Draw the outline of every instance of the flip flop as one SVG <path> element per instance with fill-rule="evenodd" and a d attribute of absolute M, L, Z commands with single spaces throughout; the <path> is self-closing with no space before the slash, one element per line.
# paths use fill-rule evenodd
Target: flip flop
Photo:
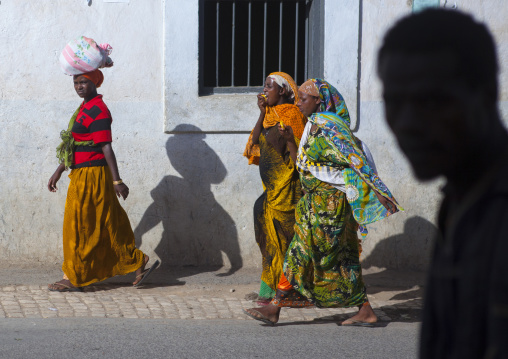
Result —
<path fill-rule="evenodd" d="M 152 266 L 139 275 L 137 277 L 141 276 L 141 280 L 133 286 L 136 287 L 140 286 L 144 281 L 153 271 L 159 267 L 160 263 L 159 259 L 158 261 L 157 259 Z"/>
<path fill-rule="evenodd" d="M 49 291 L 62 292 L 83 292 L 83 288 L 79 287 L 70 286 L 65 284 L 60 282 L 56 282 L 49 285 L 48 284 L 48 289 Z M 50 288 L 50 285 L 59 286 L 64 288 L 58 289 L 54 289 Z"/>
<path fill-rule="evenodd" d="M 276 324 L 270 320 L 262 314 L 257 311 L 254 309 L 259 316 L 259 317 L 256 316 L 248 312 L 247 310 L 243 309 L 242 310 L 244 313 L 245 314 L 253 319 L 257 320 L 269 325 L 273 326 Z"/>
<path fill-rule="evenodd" d="M 341 324 L 341 326 L 349 326 L 366 327 L 374 327 L 375 325 L 375 323 L 361 322 L 363 321 L 355 320 L 351 320 L 350 319 L 351 323 L 345 324 Z"/>

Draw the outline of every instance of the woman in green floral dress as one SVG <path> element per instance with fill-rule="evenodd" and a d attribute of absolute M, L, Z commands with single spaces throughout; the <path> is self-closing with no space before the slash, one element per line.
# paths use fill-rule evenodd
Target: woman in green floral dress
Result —
<path fill-rule="evenodd" d="M 357 233 L 359 229 L 363 236 L 367 233 L 365 225 L 384 218 L 401 209 L 387 188 L 377 175 L 370 153 L 364 144 L 351 133 L 348 110 L 342 97 L 333 86 L 321 79 L 310 79 L 300 87 L 298 107 L 308 120 L 297 154 L 297 164 L 304 193 L 296 208 L 295 235 L 288 249 L 284 264 L 284 272 L 279 283 L 275 298 L 266 307 L 249 309 L 244 312 L 254 319 L 270 324 L 277 323 L 281 307 L 301 307 L 313 305 L 320 307 L 359 307 L 358 313 L 341 324 L 346 325 L 370 325 L 378 320 L 368 301 L 362 276 L 359 255 L 361 250 Z M 292 134 L 291 128 L 287 125 L 285 129 L 278 129 L 288 140 Z"/>

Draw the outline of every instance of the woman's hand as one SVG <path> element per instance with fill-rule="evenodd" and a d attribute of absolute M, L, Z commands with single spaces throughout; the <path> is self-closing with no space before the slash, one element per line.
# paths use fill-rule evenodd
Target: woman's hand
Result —
<path fill-rule="evenodd" d="M 48 184 L 48 190 L 51 192 L 56 192 L 58 188 L 57 187 L 56 185 L 59 180 L 61 176 L 61 173 L 55 172 L 50 178 Z"/>
<path fill-rule="evenodd" d="M 288 142 L 295 143 L 294 134 L 291 126 L 286 125 L 285 124 L 283 129 L 282 127 L 280 121 L 277 125 L 279 133 L 280 134 L 282 138 L 284 138 L 286 142 Z"/>
<path fill-rule="evenodd" d="M 52 192 L 56 192 L 58 188 L 57 187 L 56 185 L 59 180 L 61 176 L 61 175 L 65 169 L 65 165 L 61 164 L 50 178 L 47 186 L 49 191 Z"/>
<path fill-rule="evenodd" d="M 117 195 L 119 197 L 121 196 L 124 200 L 128 197 L 129 193 L 129 189 L 127 185 L 125 183 L 121 183 L 121 184 L 114 185 L 114 188 Z"/>
<path fill-rule="evenodd" d="M 377 192 L 378 191 L 374 191 L 378 199 L 381 203 L 387 210 L 388 212 L 392 214 L 396 212 L 397 210 L 397 208 L 395 204 L 391 201 Z"/>
<path fill-rule="evenodd" d="M 296 164 L 296 159 L 297 155 L 298 147 L 296 144 L 293 131 L 291 127 L 286 125 L 282 128 L 280 121 L 277 126 L 278 126 L 278 131 L 281 136 L 286 142 L 287 149 L 289 150 L 290 156 L 294 164 L 295 162 Z"/>
<path fill-rule="evenodd" d="M 257 95 L 258 101 L 257 103 L 260 110 L 263 115 L 266 113 L 267 101 L 267 100 L 264 94 L 261 93 Z"/>

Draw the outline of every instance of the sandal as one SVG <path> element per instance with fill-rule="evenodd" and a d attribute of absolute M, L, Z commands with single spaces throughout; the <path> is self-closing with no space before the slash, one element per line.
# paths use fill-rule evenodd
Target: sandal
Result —
<path fill-rule="evenodd" d="M 270 320 L 258 311 L 255 309 L 249 309 L 256 313 L 256 315 L 253 314 L 248 311 L 249 310 L 242 309 L 243 313 L 252 318 L 253 319 L 257 320 L 269 325 L 274 326 L 276 323 Z"/>
<path fill-rule="evenodd" d="M 136 275 L 135 280 L 133 283 L 133 286 L 135 286 L 139 283 L 139 279 L 137 278 L 141 278 L 147 271 L 145 268 L 149 261 L 149 257 L 146 255 L 144 255 L 143 258 L 143 263 L 135 272 Z"/>
<path fill-rule="evenodd" d="M 375 325 L 375 323 L 371 323 L 358 320 L 348 319 L 341 323 L 341 326 L 348 326 L 367 327 L 374 327 Z M 350 323 L 345 323 L 348 322 Z"/>
<path fill-rule="evenodd" d="M 270 303 L 271 304 L 280 307 L 287 307 L 298 308 L 309 307 L 314 306 L 314 303 L 302 295 L 294 289 L 286 292 L 281 290 L 277 289 L 275 296 Z"/>
<path fill-rule="evenodd" d="M 70 281 L 66 279 L 62 279 L 61 281 L 53 283 L 48 285 L 48 290 L 52 291 L 63 292 L 83 292 L 83 288 L 81 287 L 75 287 Z"/>
<path fill-rule="evenodd" d="M 141 273 L 136 276 L 136 280 L 140 279 L 132 286 L 136 287 L 140 286 L 144 281 L 153 271 L 159 267 L 160 263 L 159 259 L 158 261 L 157 259 L 152 266 L 148 269 L 145 270 Z"/>

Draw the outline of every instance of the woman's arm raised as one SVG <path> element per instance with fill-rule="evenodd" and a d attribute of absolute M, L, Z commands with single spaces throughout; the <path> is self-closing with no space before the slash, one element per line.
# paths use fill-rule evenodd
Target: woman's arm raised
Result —
<path fill-rule="evenodd" d="M 265 97 L 261 94 L 257 94 L 258 101 L 257 103 L 260 110 L 260 114 L 257 122 L 252 132 L 252 143 L 255 144 L 259 144 L 259 137 L 263 127 L 263 123 L 266 112 L 266 106 L 267 106 Z"/>

